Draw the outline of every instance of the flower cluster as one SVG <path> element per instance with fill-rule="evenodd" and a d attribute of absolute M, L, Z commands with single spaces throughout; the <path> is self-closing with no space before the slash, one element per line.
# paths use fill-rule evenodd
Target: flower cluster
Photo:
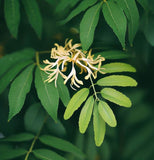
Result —
<path fill-rule="evenodd" d="M 41 70 L 45 71 L 48 75 L 48 79 L 46 81 L 50 82 L 55 81 L 55 86 L 57 86 L 57 81 L 58 75 L 61 75 L 64 79 L 64 84 L 66 84 L 70 78 L 71 82 L 70 85 L 74 90 L 73 85 L 77 87 L 78 88 L 81 86 L 79 85 L 83 85 L 83 81 L 77 78 L 75 66 L 79 67 L 81 70 L 80 74 L 83 74 L 81 73 L 85 72 L 88 74 L 84 77 L 86 80 L 88 79 L 92 76 L 94 79 L 97 78 L 97 73 L 98 71 L 103 74 L 101 66 L 102 63 L 105 59 L 99 55 L 94 60 L 94 55 L 91 55 L 92 50 L 91 50 L 88 52 L 84 52 L 80 49 L 78 48 L 82 45 L 80 44 L 76 44 L 72 45 L 72 39 L 68 41 L 68 40 L 65 41 L 65 45 L 64 47 L 60 46 L 57 44 L 55 44 L 55 48 L 52 48 L 51 53 L 51 63 L 49 60 L 45 60 L 43 61 L 47 66 Z M 69 64 L 71 64 L 72 67 L 70 73 L 67 75 L 64 74 L 67 70 Z"/>

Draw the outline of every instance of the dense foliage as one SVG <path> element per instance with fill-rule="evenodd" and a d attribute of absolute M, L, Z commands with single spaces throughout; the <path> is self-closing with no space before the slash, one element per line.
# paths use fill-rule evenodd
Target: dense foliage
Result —
<path fill-rule="evenodd" d="M 154 146 L 153 111 L 153 68 L 154 24 L 154 2 L 150 0 L 61 0 L 55 1 L 51 0 L 0 0 L 0 17 L 1 21 L 0 28 L 0 160 L 14 159 L 35 160 L 39 159 L 44 160 L 97 160 L 126 159 L 139 160 L 152 159 L 154 155 L 153 150 Z"/>

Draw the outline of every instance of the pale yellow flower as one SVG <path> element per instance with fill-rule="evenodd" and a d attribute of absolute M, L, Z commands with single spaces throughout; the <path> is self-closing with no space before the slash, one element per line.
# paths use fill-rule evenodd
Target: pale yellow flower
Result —
<path fill-rule="evenodd" d="M 97 72 L 99 72 L 103 74 L 101 66 L 103 61 L 105 60 L 104 57 L 98 56 L 94 60 L 94 55 L 91 55 L 92 50 L 91 50 L 88 52 L 84 52 L 78 47 L 81 47 L 81 44 L 76 44 L 72 45 L 72 39 L 68 41 L 66 39 L 65 44 L 65 46 L 64 47 L 60 46 L 57 44 L 55 44 L 55 48 L 52 48 L 51 53 L 51 62 L 48 60 L 44 60 L 43 62 L 48 65 L 46 67 L 41 70 L 45 71 L 48 75 L 48 79 L 46 81 L 50 82 L 55 81 L 55 85 L 57 88 L 57 81 L 58 75 L 61 75 L 64 79 L 64 84 L 65 84 L 69 81 L 67 80 L 71 80 L 70 86 L 74 89 L 73 85 L 78 88 L 81 86 L 79 85 L 83 85 L 83 81 L 79 80 L 77 77 L 75 66 L 78 66 L 81 70 L 80 74 L 83 74 L 81 73 L 85 72 L 88 74 L 84 77 L 86 80 L 88 79 L 92 76 L 95 80 L 97 77 Z M 67 70 L 69 64 L 71 64 L 71 70 L 69 74 L 68 75 L 64 74 Z"/>

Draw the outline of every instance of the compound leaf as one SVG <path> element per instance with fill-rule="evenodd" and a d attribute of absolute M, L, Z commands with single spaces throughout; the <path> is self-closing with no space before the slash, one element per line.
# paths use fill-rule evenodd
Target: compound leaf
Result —
<path fill-rule="evenodd" d="M 30 91 L 32 81 L 33 77 L 33 74 L 34 64 L 33 64 L 28 67 L 15 79 L 11 85 L 11 87 L 9 93 L 9 120 L 11 120 L 13 116 L 14 116 L 18 113 L 19 113 L 22 108 L 24 104 L 24 102 L 26 98 L 27 93 Z"/>
<path fill-rule="evenodd" d="M 102 97 L 112 102 L 124 107 L 131 107 L 132 104 L 130 100 L 127 96 L 120 92 L 112 88 L 105 88 L 101 90 L 101 93 Z"/>
<path fill-rule="evenodd" d="M 91 117 L 93 109 L 94 103 L 93 95 L 92 97 L 91 95 L 85 103 L 81 111 L 79 118 L 79 129 L 81 133 L 85 133 L 86 130 L 89 124 Z"/>
<path fill-rule="evenodd" d="M 126 17 L 123 11 L 115 2 L 111 1 L 105 1 L 103 5 L 103 9 L 102 9 L 104 17 L 109 26 L 113 29 L 114 32 L 117 36 L 123 48 L 125 48 L 125 40 L 126 30 L 127 22 Z"/>
<path fill-rule="evenodd" d="M 70 100 L 70 98 L 69 91 L 67 87 L 64 83 L 63 79 L 59 76 L 57 82 L 57 87 L 59 95 L 59 96 L 65 107 L 66 106 L 67 106 Z"/>
<path fill-rule="evenodd" d="M 99 3 L 94 6 L 88 9 L 84 15 L 80 24 L 80 38 L 82 45 L 83 50 L 88 50 L 88 49 L 92 43 L 93 42 L 95 29 L 98 23 L 99 17 L 100 8 L 102 4 L 100 3 Z"/>
<path fill-rule="evenodd" d="M 59 96 L 57 88 L 55 87 L 54 83 L 49 83 L 44 81 L 49 77 L 47 77 L 48 75 L 42 71 L 41 71 L 39 67 L 36 68 L 35 77 L 35 85 L 37 92 L 39 98 L 43 106 L 50 116 L 56 121 L 57 121 L 57 113 L 59 100 Z"/>
<path fill-rule="evenodd" d="M 98 85 L 103 86 L 117 86 L 126 87 L 130 86 L 133 87 L 137 85 L 136 79 L 135 81 L 133 78 L 132 78 L 128 76 L 118 75 L 109 75 L 111 76 L 107 76 L 98 80 L 97 83 Z"/>
<path fill-rule="evenodd" d="M 2 76 L 0 80 L 0 85 L 1 83 L 0 88 L 0 94 L 2 93 L 9 84 L 16 76 L 23 68 L 32 63 L 34 62 L 30 60 L 26 60 L 28 61 L 19 61 L 21 62 L 16 64 Z"/>
<path fill-rule="evenodd" d="M 6 23 L 10 32 L 13 36 L 13 37 L 17 38 L 19 24 L 20 22 L 20 5 L 18 0 L 5 0 L 4 3 L 4 11 Z"/>
<path fill-rule="evenodd" d="M 83 0 L 85 1 L 81 1 L 81 3 L 70 13 L 66 19 L 61 22 L 62 24 L 66 23 L 72 19 L 74 17 L 83 11 L 84 11 L 89 7 L 93 5 L 98 1 L 96 0 L 89 0 L 91 1 L 87 0 Z"/>
<path fill-rule="evenodd" d="M 119 0 L 118 2 L 121 7 L 124 11 L 128 20 L 128 29 L 129 41 L 131 45 L 133 44 L 133 40 L 138 29 L 139 23 L 139 14 L 137 6 L 135 0 Z"/>
<path fill-rule="evenodd" d="M 47 145 L 60 150 L 71 153 L 81 158 L 85 157 L 84 156 L 84 154 L 79 150 L 81 149 L 79 149 L 71 143 L 67 141 L 60 138 L 55 137 L 48 135 L 44 135 L 39 138 L 41 142 Z"/>
<path fill-rule="evenodd" d="M 112 60 L 117 59 L 126 59 L 132 57 L 124 52 L 117 50 L 109 50 L 111 51 L 107 51 L 99 52 L 94 54 L 95 57 L 99 55 L 100 55 L 106 59 Z"/>
<path fill-rule="evenodd" d="M 24 6 L 24 8 L 28 17 L 29 22 L 32 27 L 36 33 L 39 38 L 41 38 L 42 30 L 42 19 L 38 4 L 36 0 L 31 0 L 33 1 L 29 0 L 22 0 L 22 2 Z"/>
<path fill-rule="evenodd" d="M 94 133 L 94 137 L 96 146 L 99 146 L 97 147 L 101 146 L 101 145 L 103 142 L 106 130 L 106 126 L 105 122 L 101 116 L 100 115 L 98 109 L 98 105 L 95 103 L 97 102 L 95 102 L 93 114 L 93 119 Z"/>
<path fill-rule="evenodd" d="M 115 127 L 117 124 L 115 116 L 112 110 L 109 105 L 105 102 L 103 101 L 99 101 L 98 108 L 99 113 L 106 123 L 112 127 Z"/>
<path fill-rule="evenodd" d="M 106 73 L 110 73 L 123 72 L 136 72 L 136 69 L 132 66 L 130 64 L 118 62 L 114 62 L 112 63 L 106 64 L 102 66 L 104 72 Z"/>
<path fill-rule="evenodd" d="M 27 49 L 20 50 L 4 56 L 5 57 L 0 58 L 0 65 L 1 67 L 0 72 L 0 76 L 1 76 L 10 68 L 14 65 L 18 63 L 20 63 L 21 60 L 25 60 L 23 61 L 33 59 L 35 55 L 35 50 L 31 48 L 25 48 Z"/>
<path fill-rule="evenodd" d="M 20 142 L 32 140 L 34 137 L 34 135 L 30 133 L 20 133 L 18 134 L 9 136 L 9 137 L 2 139 L 2 141 L 15 142 Z"/>
<path fill-rule="evenodd" d="M 3 150 L 3 152 L 0 151 L 0 158 L 1 160 L 12 159 L 25 155 L 27 151 L 25 149 L 19 148 L 15 148 L 17 149 L 9 149 Z"/>
<path fill-rule="evenodd" d="M 74 94 L 69 103 L 66 109 L 64 114 L 64 118 L 65 120 L 69 119 L 72 115 L 81 105 L 86 99 L 89 93 L 89 89 L 88 88 L 84 88 L 82 89 L 75 94 Z"/>
<path fill-rule="evenodd" d="M 46 114 L 43 108 L 40 103 L 35 103 L 33 104 L 27 109 L 25 114 L 24 117 L 24 123 L 26 130 L 32 132 L 36 134 L 37 133 L 38 133 L 42 126 L 45 118 L 46 116 Z"/>
<path fill-rule="evenodd" d="M 34 151 L 33 149 L 33 154 L 38 158 L 42 160 L 66 160 L 66 159 L 54 152 L 50 150 L 44 149 L 35 149 Z"/>

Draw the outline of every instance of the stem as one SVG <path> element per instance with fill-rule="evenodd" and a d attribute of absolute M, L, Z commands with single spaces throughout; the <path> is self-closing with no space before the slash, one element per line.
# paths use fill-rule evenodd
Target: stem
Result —
<path fill-rule="evenodd" d="M 40 51 L 37 53 L 42 54 L 51 53 L 51 51 Z"/>
<path fill-rule="evenodd" d="M 39 52 L 36 52 L 36 63 L 38 67 L 39 65 Z"/>
<path fill-rule="evenodd" d="M 39 54 L 44 54 L 52 52 L 50 51 L 37 51 L 36 54 L 36 64 L 38 67 L 40 63 L 39 62 Z"/>
<path fill-rule="evenodd" d="M 33 149 L 37 139 L 38 139 L 41 132 L 44 126 L 44 125 L 46 122 L 48 118 L 48 116 L 47 114 L 42 125 L 38 133 L 37 134 L 34 138 L 28 151 L 26 155 L 25 160 L 28 160 L 28 158 Z"/>
<path fill-rule="evenodd" d="M 96 100 L 99 100 L 98 96 L 97 98 L 97 93 L 95 89 L 94 84 L 90 75 L 90 79 L 94 93 L 94 94 L 96 98 Z"/>

